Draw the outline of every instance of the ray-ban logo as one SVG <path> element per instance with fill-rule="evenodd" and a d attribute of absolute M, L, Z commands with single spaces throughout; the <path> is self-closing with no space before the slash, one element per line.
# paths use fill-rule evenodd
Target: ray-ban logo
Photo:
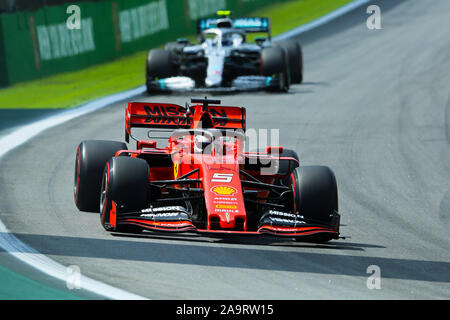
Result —
<path fill-rule="evenodd" d="M 381 29 L 381 10 L 379 6 L 375 5 L 371 5 L 367 7 L 366 13 L 371 15 L 367 18 L 366 23 L 366 25 L 369 30 L 380 29 Z"/>

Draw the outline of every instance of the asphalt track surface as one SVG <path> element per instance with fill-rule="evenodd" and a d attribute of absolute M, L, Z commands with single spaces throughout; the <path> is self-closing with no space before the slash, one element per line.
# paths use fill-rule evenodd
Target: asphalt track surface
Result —
<path fill-rule="evenodd" d="M 448 27 L 450 0 L 420 0 L 416 1 L 378 1 L 382 14 L 382 30 L 367 30 L 365 6 L 300 37 L 303 44 L 305 67 L 305 84 L 293 86 L 288 94 L 257 93 L 219 96 L 225 105 L 247 106 L 248 128 L 280 128 L 280 144 L 298 151 L 302 165 L 329 165 L 337 175 L 343 235 L 352 237 L 323 245 L 305 244 L 273 238 L 212 238 L 195 235 L 176 235 L 148 234 L 140 236 L 126 236 L 108 233 L 100 226 L 98 214 L 79 212 L 73 202 L 73 174 L 76 147 L 82 139 L 123 140 L 125 103 L 121 102 L 49 130 L 4 156 L 0 164 L 0 218 L 17 237 L 40 252 L 65 265 L 78 265 L 84 275 L 151 299 L 450 299 L 450 72 L 450 31 Z M 181 95 L 151 97 L 143 95 L 132 100 L 183 103 L 191 96 Z M 378 266 L 381 273 L 380 289 L 367 288 L 368 266 Z"/>

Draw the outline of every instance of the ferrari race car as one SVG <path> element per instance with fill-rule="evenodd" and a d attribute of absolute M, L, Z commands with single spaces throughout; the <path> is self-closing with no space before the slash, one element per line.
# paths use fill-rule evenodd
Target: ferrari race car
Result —
<path fill-rule="evenodd" d="M 92 140 L 82 141 L 77 149 L 75 165 L 74 194 L 76 207 L 83 211 L 100 212 L 102 226 L 108 231 L 127 232 L 141 232 L 145 230 L 171 232 L 192 232 L 227 235 L 236 234 L 258 235 L 263 234 L 295 238 L 299 240 L 321 242 L 339 238 L 340 216 L 338 212 L 338 196 L 336 180 L 332 170 L 324 166 L 300 166 L 297 152 L 278 146 L 270 146 L 259 152 L 243 152 L 246 139 L 246 108 L 221 106 L 219 100 L 192 99 L 185 107 L 173 104 L 137 102 L 128 103 L 125 120 L 125 141 L 136 140 L 137 150 L 129 150 L 124 142 Z M 135 137 L 131 129 L 148 131 L 148 138 L 162 138 L 161 134 L 168 135 L 168 145 L 159 147 L 156 140 L 140 140 Z"/>
<path fill-rule="evenodd" d="M 273 91 L 288 92 L 291 83 L 301 83 L 303 79 L 303 63 L 301 46 L 298 41 L 290 40 L 272 44 L 270 34 L 270 22 L 268 18 L 241 18 L 233 20 L 229 17 L 230 11 L 226 12 L 217 18 L 207 19 L 199 19 L 197 23 L 197 30 L 198 44 L 191 43 L 186 39 L 179 39 L 175 42 L 167 43 L 164 49 L 153 49 L 149 51 L 146 64 L 146 85 L 148 93 L 155 93 L 176 91 L 229 92 L 265 89 Z M 248 33 L 267 33 L 268 37 L 257 37 L 254 43 L 247 43 L 246 38 Z"/>

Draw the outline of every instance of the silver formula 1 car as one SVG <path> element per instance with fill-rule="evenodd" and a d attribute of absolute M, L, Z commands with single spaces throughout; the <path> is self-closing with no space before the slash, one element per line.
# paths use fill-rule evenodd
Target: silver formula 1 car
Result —
<path fill-rule="evenodd" d="M 177 91 L 220 91 L 218 92 L 256 90 L 263 89 L 281 92 L 288 92 L 291 83 L 301 83 L 303 79 L 303 63 L 301 46 L 298 41 L 292 40 L 275 43 L 271 42 L 270 19 L 258 17 L 231 19 L 229 11 L 223 12 L 217 18 L 203 19 L 197 20 L 197 32 L 198 44 L 191 43 L 186 39 L 179 39 L 175 42 L 167 43 L 164 49 L 151 49 L 148 54 L 146 66 L 146 85 L 148 93 L 155 93 Z M 265 33 L 267 37 L 256 37 L 254 43 L 248 43 L 246 38 L 249 33 Z"/>

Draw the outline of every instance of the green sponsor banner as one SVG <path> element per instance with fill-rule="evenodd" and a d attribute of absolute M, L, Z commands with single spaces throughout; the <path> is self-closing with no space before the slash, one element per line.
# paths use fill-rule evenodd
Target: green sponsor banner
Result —
<path fill-rule="evenodd" d="M 43 77 L 56 73 L 73 71 L 164 44 L 177 38 L 195 33 L 197 19 L 214 16 L 217 10 L 230 9 L 235 17 L 244 15 L 263 6 L 287 0 L 118 0 L 102 0 L 104 1 L 71 3 L 64 5 L 44 7 L 36 11 L 7 13 L 0 14 L 0 86 Z"/>
<path fill-rule="evenodd" d="M 68 6 L 56 6 L 46 7 L 34 12 L 19 12 L 0 15 L 0 22 L 3 33 L 3 43 L 7 76 L 6 82 L 9 84 L 50 75 L 59 72 L 71 71 L 112 59 L 118 55 L 115 49 L 114 35 L 111 31 L 112 21 L 112 5 L 110 1 L 92 3 L 88 2 L 77 3 L 80 9 L 80 29 L 69 29 L 66 22 L 70 16 L 66 11 Z"/>
<path fill-rule="evenodd" d="M 146 1 L 138 0 L 128 0 L 126 1 L 118 1 L 118 28 L 120 32 L 121 55 L 128 54 L 141 50 L 145 50 L 171 40 L 175 36 L 180 33 L 185 22 L 183 15 L 183 10 L 177 4 L 181 1 L 165 0 Z"/>
<path fill-rule="evenodd" d="M 5 86 L 9 83 L 7 81 L 8 77 L 7 72 L 6 61 L 4 45 L 4 40 L 3 42 L 4 37 L 2 24 L 0 19 L 0 21 L 0 70 L 0 87 Z"/>

